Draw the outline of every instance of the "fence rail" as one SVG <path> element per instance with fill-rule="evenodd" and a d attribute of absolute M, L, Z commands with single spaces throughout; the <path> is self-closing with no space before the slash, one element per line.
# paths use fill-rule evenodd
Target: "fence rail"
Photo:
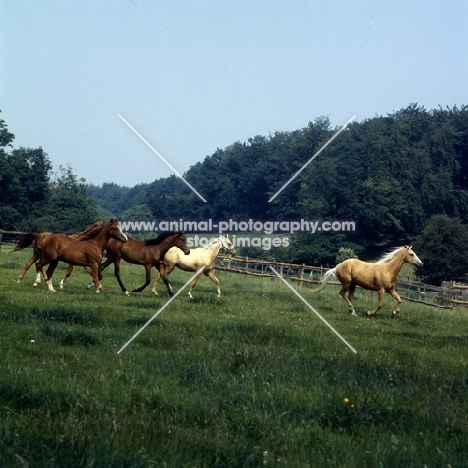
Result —
<path fill-rule="evenodd" d="M 253 259 L 246 257 L 232 257 L 219 255 L 215 264 L 217 269 L 232 272 L 262 277 L 276 277 L 275 273 L 271 271 L 269 267 L 274 268 L 280 275 L 292 280 L 300 282 L 301 288 L 304 283 L 315 284 L 319 284 L 324 274 L 329 268 L 321 266 L 314 266 L 303 264 L 284 263 L 265 260 Z M 340 283 L 331 281 L 330 284 L 338 284 Z"/>
<path fill-rule="evenodd" d="M 23 235 L 27 233 L 23 232 L 13 231 L 8 231 L 0 229 L 0 251 L 2 247 L 2 245 L 7 245 L 16 244 L 17 239 Z"/>

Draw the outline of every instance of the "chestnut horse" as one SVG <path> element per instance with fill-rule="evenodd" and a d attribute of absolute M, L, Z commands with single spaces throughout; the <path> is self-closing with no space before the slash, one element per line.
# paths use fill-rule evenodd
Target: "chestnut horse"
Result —
<path fill-rule="evenodd" d="M 145 284 L 138 288 L 132 290 L 132 292 L 141 292 L 151 283 L 151 268 L 158 265 L 168 250 L 172 248 L 183 251 L 186 256 L 190 253 L 190 249 L 188 245 L 183 231 L 177 232 L 168 231 L 161 233 L 157 238 L 142 241 L 130 238 L 124 243 L 114 239 L 110 239 L 106 247 L 108 258 L 100 267 L 100 277 L 102 277 L 102 271 L 114 262 L 114 274 L 120 286 L 123 293 L 130 295 L 123 283 L 120 274 L 120 263 L 122 259 L 129 263 L 143 265 L 146 273 L 146 280 Z M 60 284 L 63 288 L 65 281 L 71 273 L 74 266 L 70 265 L 65 275 Z M 92 288 L 92 283 L 87 286 Z M 163 280 L 167 282 L 167 276 Z"/>
<path fill-rule="evenodd" d="M 157 295 L 157 287 L 162 276 L 168 292 L 172 297 L 172 288 L 168 281 L 164 280 L 173 270 L 176 267 L 184 271 L 195 272 L 200 270 L 204 266 L 203 274 L 211 279 L 217 285 L 218 297 L 221 296 L 220 283 L 213 273 L 215 259 L 218 254 L 220 249 L 224 249 L 234 256 L 236 253 L 234 247 L 227 235 L 214 239 L 204 247 L 200 248 L 192 249 L 189 256 L 183 257 L 177 249 L 170 249 L 166 254 L 163 261 L 159 266 L 159 274 L 155 280 L 152 292 Z M 193 299 L 192 292 L 202 273 L 196 276 L 192 282 L 189 293 L 189 297 Z"/>
<path fill-rule="evenodd" d="M 40 258 L 40 253 L 43 240 L 45 237 L 52 234 L 52 232 L 46 232 L 48 231 L 39 233 L 36 237 L 35 235 L 34 238 L 29 246 L 33 248 L 33 254 L 31 258 L 27 261 L 23 269 L 18 277 L 16 282 L 19 284 L 21 283 L 25 275 L 33 263 L 37 262 Z M 14 249 L 8 253 L 12 253 L 27 247 L 23 244 L 30 240 L 28 236 L 23 236 L 23 237 Z M 84 232 L 76 234 L 68 236 L 75 239 L 80 237 Z M 34 284 L 36 287 L 40 281 L 40 277 L 39 276 Z M 46 282 L 47 278 L 42 269 L 41 272 Z M 72 270 L 74 266 L 71 265 L 68 267 Z M 61 287 L 63 287 L 62 282 L 61 283 Z"/>
<path fill-rule="evenodd" d="M 62 234 L 38 233 L 31 233 L 24 235 L 13 251 L 20 250 L 27 247 L 33 246 L 34 254 L 23 270 L 22 275 L 33 262 L 38 254 L 39 260 L 36 264 L 36 281 L 34 287 L 40 282 L 41 272 L 47 280 L 49 290 L 55 292 L 52 282 L 52 276 L 59 261 L 74 265 L 84 266 L 92 277 L 96 288 L 96 292 L 99 292 L 99 266 L 102 259 L 103 252 L 110 238 L 114 238 L 126 243 L 127 237 L 122 232 L 116 220 L 112 219 L 108 222 L 97 222 L 86 229 L 83 233 L 77 234 L 72 237 Z M 45 265 L 49 265 L 45 276 L 42 269 Z"/>
<path fill-rule="evenodd" d="M 33 263 L 37 262 L 40 258 L 40 252 L 43 239 L 47 236 L 52 234 L 52 232 L 41 232 L 36 236 L 29 245 L 24 245 L 31 241 L 29 237 L 25 235 L 23 236 L 15 247 L 10 253 L 20 250 L 29 246 L 33 248 L 33 253 L 32 257 L 28 260 L 16 281 L 18 284 L 21 283 L 26 273 L 29 269 Z M 42 271 L 45 281 L 47 279 L 43 271 Z M 40 276 L 39 278 L 39 282 L 36 278 L 36 283 L 40 282 Z"/>
<path fill-rule="evenodd" d="M 356 286 L 360 287 L 367 290 L 373 290 L 378 292 L 378 303 L 375 309 L 367 312 L 367 316 L 374 316 L 383 304 L 384 293 L 387 292 L 397 301 L 397 306 L 391 315 L 394 317 L 400 312 L 402 300 L 395 290 L 397 276 L 404 263 L 408 263 L 420 267 L 424 264 L 413 251 L 411 246 L 397 248 L 387 254 L 375 263 L 369 263 L 361 261 L 357 259 L 349 259 L 342 262 L 325 274 L 320 287 L 312 292 L 320 292 L 334 275 L 341 283 L 342 287 L 339 293 L 348 305 L 349 310 L 352 315 L 356 315 L 352 302 Z"/>

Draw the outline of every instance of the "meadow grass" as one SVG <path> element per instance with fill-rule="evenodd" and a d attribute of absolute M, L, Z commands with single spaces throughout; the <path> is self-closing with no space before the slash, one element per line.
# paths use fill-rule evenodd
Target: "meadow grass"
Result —
<path fill-rule="evenodd" d="M 101 294 L 85 289 L 90 277 L 82 268 L 76 268 L 63 291 L 57 288 L 64 266 L 53 275 L 57 293 L 48 292 L 45 284 L 32 288 L 34 273 L 31 269 L 22 284 L 14 283 L 30 251 L 8 254 L 0 252 L 0 350 L 2 358 L 0 380 L 0 467 L 255 467 L 260 466 L 315 467 L 331 466 L 342 467 L 461 467 L 468 466 L 468 366 L 468 309 L 442 310 L 406 302 L 396 319 L 390 317 L 394 304 L 388 295 L 376 319 L 363 318 L 366 311 L 373 308 L 377 295 L 358 290 L 354 302 L 359 317 L 350 316 L 336 286 L 329 286 L 321 293 L 313 295 L 307 286 L 299 291 L 358 352 L 354 355 L 280 280 L 217 272 L 223 292 L 218 300 L 213 282 L 202 277 L 191 301 L 184 290 L 120 355 L 116 352 L 169 300 L 162 284 L 157 297 L 147 290 L 124 297 L 110 269 L 106 270 Z M 129 290 L 144 283 L 144 269 L 139 266 L 122 264 L 122 277 Z M 189 279 L 190 275 L 176 270 L 170 277 L 175 292 Z"/>

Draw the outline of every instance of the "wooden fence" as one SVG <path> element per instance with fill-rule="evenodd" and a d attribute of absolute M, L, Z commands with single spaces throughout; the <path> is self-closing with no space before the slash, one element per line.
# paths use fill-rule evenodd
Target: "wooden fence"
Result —
<path fill-rule="evenodd" d="M 304 264 L 300 265 L 298 264 L 275 262 L 265 260 L 253 259 L 246 257 L 233 257 L 221 255 L 217 257 L 215 265 L 217 269 L 232 272 L 262 277 L 277 277 L 270 267 L 274 268 L 280 275 L 299 282 L 301 288 L 304 283 L 315 284 L 319 284 L 323 276 L 323 274 L 330 268 L 321 266 L 312 266 Z M 338 284 L 340 283 L 331 281 L 330 284 Z"/>
<path fill-rule="evenodd" d="M 9 231 L 1 230 L 0 228 L 0 250 L 1 252 L 2 245 L 9 245 L 16 244 L 18 240 L 22 235 L 26 234 L 25 232 Z"/>
<path fill-rule="evenodd" d="M 247 257 L 240 257 L 218 256 L 215 264 L 217 269 L 232 272 L 261 277 L 277 277 L 269 267 L 273 268 L 282 276 L 299 283 L 299 290 L 306 284 L 320 284 L 324 274 L 329 268 L 321 266 L 314 266 L 303 264 L 280 263 L 266 260 L 251 259 Z M 444 309 L 452 309 L 457 305 L 468 306 L 468 286 L 452 282 L 446 282 L 440 287 L 429 285 L 410 278 L 398 277 L 396 289 L 399 295 L 406 300 Z M 340 285 L 339 281 L 331 281 L 327 284 Z"/>

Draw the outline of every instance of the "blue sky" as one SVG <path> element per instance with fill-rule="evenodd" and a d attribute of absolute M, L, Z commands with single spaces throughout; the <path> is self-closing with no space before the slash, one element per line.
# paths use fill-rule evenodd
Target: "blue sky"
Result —
<path fill-rule="evenodd" d="M 55 167 L 70 165 L 75 174 L 94 184 L 110 182 L 131 186 L 171 175 L 169 168 L 117 117 L 119 113 L 181 173 L 217 150 L 254 136 L 299 129 L 321 116 L 329 116 L 333 126 L 339 127 L 355 114 L 357 121 L 391 113 L 416 102 L 427 109 L 468 105 L 468 4 L 467 0 L 439 1 L 230 0 L 174 0 L 52 1 L 0 0 L 0 116 L 15 135 L 14 147 L 44 148 Z"/>

